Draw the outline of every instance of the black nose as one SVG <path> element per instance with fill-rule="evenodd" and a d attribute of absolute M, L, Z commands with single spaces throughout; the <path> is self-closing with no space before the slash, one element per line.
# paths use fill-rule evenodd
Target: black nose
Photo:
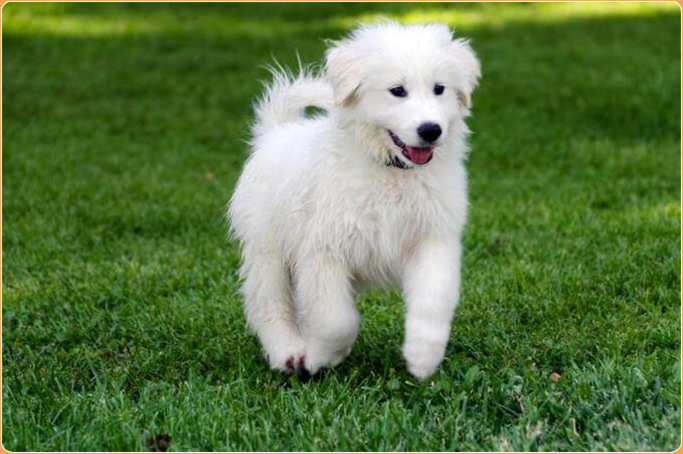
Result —
<path fill-rule="evenodd" d="M 417 131 L 419 136 L 424 140 L 428 142 L 434 142 L 439 138 L 442 133 L 442 129 L 438 124 L 432 123 L 424 123 L 418 127 Z"/>

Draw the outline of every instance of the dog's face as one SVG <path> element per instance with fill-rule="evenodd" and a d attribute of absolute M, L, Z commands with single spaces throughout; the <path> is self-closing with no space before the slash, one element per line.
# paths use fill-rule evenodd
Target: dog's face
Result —
<path fill-rule="evenodd" d="M 361 27 L 348 38 L 337 43 L 328 50 L 326 57 L 326 74 L 333 87 L 336 104 L 351 114 L 354 120 L 372 127 L 389 152 L 410 165 L 426 165 L 447 139 L 457 121 L 469 113 L 471 95 L 480 75 L 479 62 L 468 44 L 462 40 L 453 40 L 451 31 L 445 25 L 403 26 L 393 23 Z"/>

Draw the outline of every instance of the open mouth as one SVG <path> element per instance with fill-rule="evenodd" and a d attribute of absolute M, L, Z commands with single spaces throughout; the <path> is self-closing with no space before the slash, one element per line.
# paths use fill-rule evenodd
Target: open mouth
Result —
<path fill-rule="evenodd" d="M 407 145 L 396 136 L 392 131 L 388 130 L 390 136 L 395 145 L 401 149 L 403 154 L 407 159 L 416 164 L 421 165 L 428 163 L 433 157 L 433 147 L 412 147 Z"/>

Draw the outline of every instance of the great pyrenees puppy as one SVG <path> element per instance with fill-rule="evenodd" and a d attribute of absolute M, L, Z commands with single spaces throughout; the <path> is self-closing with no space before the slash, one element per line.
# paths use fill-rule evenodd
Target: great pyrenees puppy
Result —
<path fill-rule="evenodd" d="M 241 244 L 243 259 L 241 271 L 247 322 L 257 334 L 272 368 L 289 373 L 311 373 L 340 364 L 349 354 L 359 331 L 360 317 L 354 303 L 354 291 L 367 285 L 400 286 L 406 300 L 404 355 L 410 373 L 422 380 L 434 372 L 443 359 L 460 290 L 461 237 L 467 214 L 467 177 L 464 163 L 471 95 L 480 78 L 480 65 L 470 45 L 441 24 L 404 26 L 390 22 L 361 26 L 344 39 L 333 43 L 327 52 L 323 75 L 317 76 L 306 70 L 296 77 L 275 70 L 273 81 L 256 107 L 251 154 L 236 187 L 228 210 L 232 231 Z M 325 114 L 307 119 L 304 109 L 310 105 L 326 110 Z"/>

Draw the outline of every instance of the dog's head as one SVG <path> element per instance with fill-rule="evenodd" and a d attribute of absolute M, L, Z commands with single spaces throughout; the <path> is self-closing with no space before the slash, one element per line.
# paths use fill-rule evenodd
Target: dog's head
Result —
<path fill-rule="evenodd" d="M 326 55 L 326 75 L 332 85 L 336 105 L 356 121 L 372 128 L 386 150 L 408 165 L 422 165 L 429 162 L 442 144 L 448 141 L 449 135 L 460 120 L 468 115 L 471 102 L 471 96 L 480 76 L 480 65 L 467 41 L 453 38 L 452 32 L 443 24 L 402 26 L 392 22 L 362 26 L 345 39 L 333 43 Z"/>

